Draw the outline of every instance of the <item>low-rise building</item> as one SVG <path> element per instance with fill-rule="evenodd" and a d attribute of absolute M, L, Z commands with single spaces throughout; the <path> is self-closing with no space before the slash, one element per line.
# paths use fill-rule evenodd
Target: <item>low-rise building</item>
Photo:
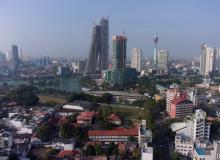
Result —
<path fill-rule="evenodd" d="M 128 129 L 124 128 L 116 128 L 118 129 L 110 130 L 100 130 L 88 131 L 88 135 L 90 140 L 95 141 L 108 143 L 111 142 L 119 143 L 117 142 L 124 142 L 128 141 L 128 137 L 132 136 L 137 138 L 138 140 L 138 128 L 132 128 Z"/>
<path fill-rule="evenodd" d="M 108 117 L 108 121 L 111 123 L 118 125 L 121 125 L 122 121 L 121 123 L 121 118 L 115 114 L 110 114 Z"/>
<path fill-rule="evenodd" d="M 193 154 L 194 147 L 194 143 L 191 138 L 188 137 L 184 135 L 178 134 L 175 137 L 175 151 L 180 154 L 186 156 L 192 156 Z"/>
<path fill-rule="evenodd" d="M 93 111 L 91 112 L 81 112 L 80 115 L 78 115 L 76 119 L 77 119 L 77 124 L 91 125 L 92 123 L 92 121 L 95 115 L 95 112 Z"/>

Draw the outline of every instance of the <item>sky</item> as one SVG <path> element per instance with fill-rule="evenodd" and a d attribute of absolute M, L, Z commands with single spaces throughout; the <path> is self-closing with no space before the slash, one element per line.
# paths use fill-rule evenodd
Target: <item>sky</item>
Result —
<path fill-rule="evenodd" d="M 128 38 L 127 47 L 127 55 L 130 56 L 132 48 L 137 47 L 143 49 L 143 56 L 153 56 L 153 35 L 157 32 L 159 37 L 158 48 L 160 49 L 164 48 L 170 50 L 170 57 L 177 57 L 188 58 L 199 56 L 201 43 L 206 43 L 210 46 L 215 47 L 220 47 L 220 22 L 219 18 L 220 14 L 220 0 L 0 0 L 0 50 L 6 52 L 10 50 L 13 43 L 23 50 L 23 55 L 35 57 L 45 56 L 58 57 L 87 57 L 88 55 L 91 38 L 92 27 L 94 23 L 98 23 L 101 17 L 109 16 L 110 30 L 110 58 L 112 54 L 112 48 L 111 36 L 122 34 L 124 30 Z"/>

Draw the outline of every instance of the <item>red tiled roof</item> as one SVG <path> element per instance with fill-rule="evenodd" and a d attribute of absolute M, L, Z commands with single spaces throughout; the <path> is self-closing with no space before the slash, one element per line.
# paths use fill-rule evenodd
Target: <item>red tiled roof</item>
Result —
<path fill-rule="evenodd" d="M 92 131 L 88 131 L 88 136 L 137 136 L 138 134 L 138 128 L 133 128 L 129 129 L 123 128 L 118 128 L 114 130 L 100 130 Z"/>
<path fill-rule="evenodd" d="M 176 98 L 170 102 L 172 103 L 170 104 L 175 104 L 176 105 L 184 101 L 187 101 L 186 98 L 180 97 L 182 98 Z"/>
<path fill-rule="evenodd" d="M 73 156 L 80 153 L 78 152 L 80 151 L 74 150 L 64 150 L 60 151 L 57 155 L 57 157 L 62 157 L 69 156 Z"/>
<path fill-rule="evenodd" d="M 95 114 L 95 112 L 93 111 L 91 112 L 81 112 L 80 115 L 77 116 L 77 120 L 86 119 L 91 119 Z"/>
<path fill-rule="evenodd" d="M 110 121 L 120 121 L 121 120 L 120 117 L 115 114 L 110 114 L 108 118 Z"/>
<path fill-rule="evenodd" d="M 126 152 L 126 147 L 124 143 L 118 143 L 118 150 L 121 152 Z"/>

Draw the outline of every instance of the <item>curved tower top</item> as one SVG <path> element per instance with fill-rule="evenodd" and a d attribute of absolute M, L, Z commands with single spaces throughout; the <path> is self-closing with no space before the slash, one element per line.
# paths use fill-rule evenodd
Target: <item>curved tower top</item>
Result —
<path fill-rule="evenodd" d="M 154 40 L 153 38 L 154 42 L 155 44 L 156 42 L 156 45 L 159 39 L 157 33 L 154 34 Z"/>

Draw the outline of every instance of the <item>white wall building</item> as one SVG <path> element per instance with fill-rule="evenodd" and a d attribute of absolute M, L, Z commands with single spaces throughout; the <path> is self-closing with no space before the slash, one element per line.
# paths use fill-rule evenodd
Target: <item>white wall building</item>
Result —
<path fill-rule="evenodd" d="M 188 137 L 180 134 L 179 134 L 175 136 L 175 151 L 180 154 L 185 156 L 189 155 L 193 155 L 194 143 L 191 139 L 191 138 Z"/>
<path fill-rule="evenodd" d="M 142 69 L 142 50 L 138 48 L 134 48 L 132 49 L 131 64 L 131 68 L 135 68 L 139 73 Z"/>
<path fill-rule="evenodd" d="M 191 155 L 192 157 L 196 154 L 194 150 L 194 152 L 192 152 L 194 148 L 194 144 L 199 142 L 199 143 L 203 141 L 209 142 L 210 128 L 210 124 L 206 122 L 206 112 L 200 109 L 199 109 L 195 111 L 195 113 L 186 120 L 186 127 L 185 127 L 181 129 L 176 132 L 175 141 L 175 150 L 179 153 L 186 156 L 187 155 Z M 199 156 L 202 153 L 198 153 Z"/>
<path fill-rule="evenodd" d="M 210 47 L 209 48 L 207 44 L 202 44 L 201 50 L 200 61 L 200 74 L 205 75 L 203 76 L 208 75 L 210 75 L 208 74 L 215 71 L 215 64 L 216 60 L 215 49 Z"/>

